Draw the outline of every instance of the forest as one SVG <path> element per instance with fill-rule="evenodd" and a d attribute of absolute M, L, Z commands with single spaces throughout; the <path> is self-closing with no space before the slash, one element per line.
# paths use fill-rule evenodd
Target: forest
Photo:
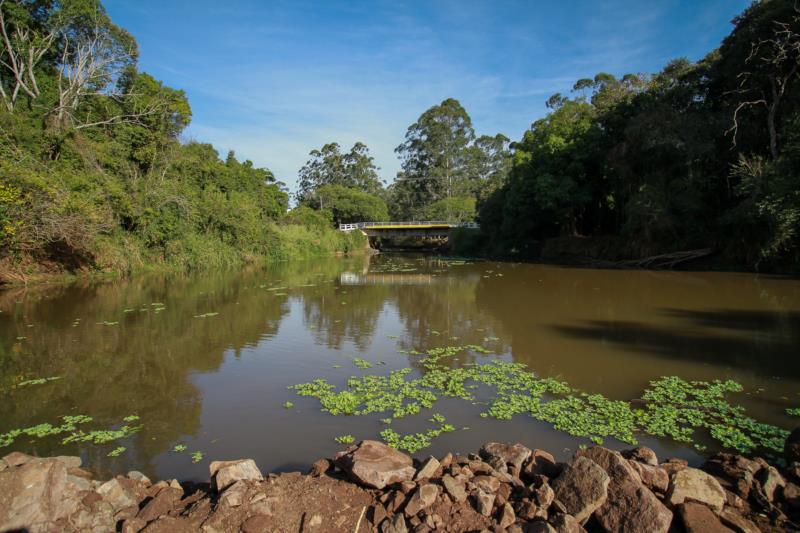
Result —
<path fill-rule="evenodd" d="M 334 231 L 338 223 L 369 220 L 419 220 L 478 221 L 482 229 L 453 237 L 452 252 L 522 260 L 579 261 L 621 261 L 690 250 L 703 250 L 715 268 L 792 272 L 800 271 L 800 99 L 800 12 L 790 0 L 757 1 L 732 21 L 733 29 L 717 48 L 696 62 L 681 58 L 669 62 L 659 73 L 599 74 L 576 81 L 570 94 L 555 94 L 547 100 L 548 113 L 513 143 L 505 134 L 477 135 L 467 110 L 451 97 L 421 113 L 396 150 L 402 170 L 387 184 L 364 142 L 357 142 L 348 151 L 334 141 L 310 152 L 308 162 L 299 170 L 296 197 L 270 172 L 229 152 L 223 160 L 213 146 L 181 138 L 193 115 L 186 95 L 139 70 L 137 40 L 111 20 L 99 0 L 0 0 L 0 279 L 20 282 L 44 272 L 82 271 L 123 272 L 156 267 L 193 269 L 350 251 L 366 245 L 359 236 Z"/>

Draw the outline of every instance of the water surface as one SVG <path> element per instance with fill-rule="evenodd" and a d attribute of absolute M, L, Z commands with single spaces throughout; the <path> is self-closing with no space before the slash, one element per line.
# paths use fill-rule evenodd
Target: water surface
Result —
<path fill-rule="evenodd" d="M 332 437 L 349 433 L 359 438 L 378 438 L 384 414 L 338 418 L 321 412 L 315 399 L 297 397 L 286 386 L 322 377 L 340 386 L 350 376 L 418 366 L 416 357 L 399 352 L 450 345 L 481 344 L 494 354 L 471 354 L 457 361 L 485 362 L 495 358 L 524 363 L 539 375 L 557 377 L 577 388 L 623 400 L 637 399 L 650 380 L 672 374 L 689 380 L 735 379 L 744 385 L 745 392 L 732 397 L 759 420 L 790 428 L 793 422 L 784 409 L 800 405 L 800 281 L 751 274 L 615 271 L 492 262 L 451 262 L 434 257 L 390 255 L 287 263 L 264 269 L 184 275 L 142 275 L 129 280 L 98 281 L 0 291 L 0 433 L 45 422 L 56 423 L 61 415 L 82 414 L 93 417 L 92 428 L 113 427 L 127 415 L 137 414 L 143 427 L 133 438 L 107 445 L 61 444 L 61 438 L 20 438 L 0 454 L 16 449 L 35 454 L 80 454 L 99 473 L 136 469 L 155 476 L 207 479 L 208 460 L 253 457 L 264 471 L 305 469 L 310 462 L 342 448 Z M 442 436 L 418 455 L 473 451 L 486 440 L 518 441 L 567 457 L 586 439 L 577 439 L 521 414 L 509 422 L 479 418 L 480 408 L 458 400 L 441 399 L 435 408 L 460 430 Z M 666 440 L 643 439 L 661 455 L 703 460 L 692 448 Z M 429 428 L 426 414 L 396 421 L 392 427 L 403 434 Z M 14 388 L 22 380 L 54 376 L 61 378 L 44 384 Z M 351 359 L 358 357 L 376 364 L 369 370 L 356 368 Z M 117 458 L 105 455 L 120 443 L 128 449 Z M 193 465 L 188 453 L 200 450 L 205 460 Z M 176 443 L 187 446 L 184 454 L 171 451 Z M 626 446 L 609 439 L 605 444 L 618 448 Z"/>

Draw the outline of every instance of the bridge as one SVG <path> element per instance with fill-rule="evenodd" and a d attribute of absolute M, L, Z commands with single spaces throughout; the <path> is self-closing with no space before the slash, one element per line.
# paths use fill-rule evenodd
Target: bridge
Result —
<path fill-rule="evenodd" d="M 447 238 L 451 229 L 460 228 L 478 229 L 479 225 L 474 222 L 452 223 L 441 221 L 389 221 L 387 222 L 364 222 L 339 225 L 339 230 L 347 232 L 355 230 L 359 230 L 369 237 L 416 237 Z"/>

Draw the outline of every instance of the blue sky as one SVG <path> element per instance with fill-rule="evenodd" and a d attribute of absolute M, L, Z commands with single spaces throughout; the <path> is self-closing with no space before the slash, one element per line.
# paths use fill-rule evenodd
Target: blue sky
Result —
<path fill-rule="evenodd" d="M 223 155 L 229 149 L 270 169 L 294 190 L 297 170 L 307 161 L 309 150 L 335 140 L 346 149 L 359 139 L 370 147 L 384 179 L 391 180 L 400 166 L 393 150 L 403 139 L 406 130 L 424 110 L 448 97 L 458 98 L 470 114 L 477 134 L 503 133 L 514 140 L 547 111 L 543 102 L 554 92 L 568 93 L 575 80 L 603 71 L 615 74 L 656 71 L 673 57 L 702 58 L 731 30 L 730 20 L 751 2 L 747 0 L 612 0 L 445 1 L 390 2 L 265 0 L 104 0 L 113 21 L 131 31 L 140 44 L 140 67 L 171 86 L 187 91 L 194 115 L 186 137 L 212 143 Z"/>

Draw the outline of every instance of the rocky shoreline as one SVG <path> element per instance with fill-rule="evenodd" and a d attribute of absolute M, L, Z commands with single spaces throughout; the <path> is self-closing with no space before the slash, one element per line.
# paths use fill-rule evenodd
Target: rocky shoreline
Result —
<path fill-rule="evenodd" d="M 630 532 L 721 532 L 796 531 L 800 522 L 800 428 L 787 439 L 784 469 L 767 463 L 764 459 L 719 453 L 698 469 L 677 458 L 660 462 L 653 451 L 642 446 L 622 453 L 597 446 L 580 449 L 568 463 L 557 463 L 549 453 L 517 444 L 487 443 L 475 454 L 432 457 L 420 462 L 377 441 L 362 441 L 330 459 L 316 461 L 308 473 L 262 474 L 252 459 L 211 462 L 209 484 L 180 483 L 176 480 L 152 482 L 138 471 L 104 481 L 94 480 L 77 457 L 37 458 L 14 451 L 0 460 L 0 531 L 187 532 L 378 532 L 382 533 L 483 531 L 517 533 L 579 533 L 585 531 Z"/>

